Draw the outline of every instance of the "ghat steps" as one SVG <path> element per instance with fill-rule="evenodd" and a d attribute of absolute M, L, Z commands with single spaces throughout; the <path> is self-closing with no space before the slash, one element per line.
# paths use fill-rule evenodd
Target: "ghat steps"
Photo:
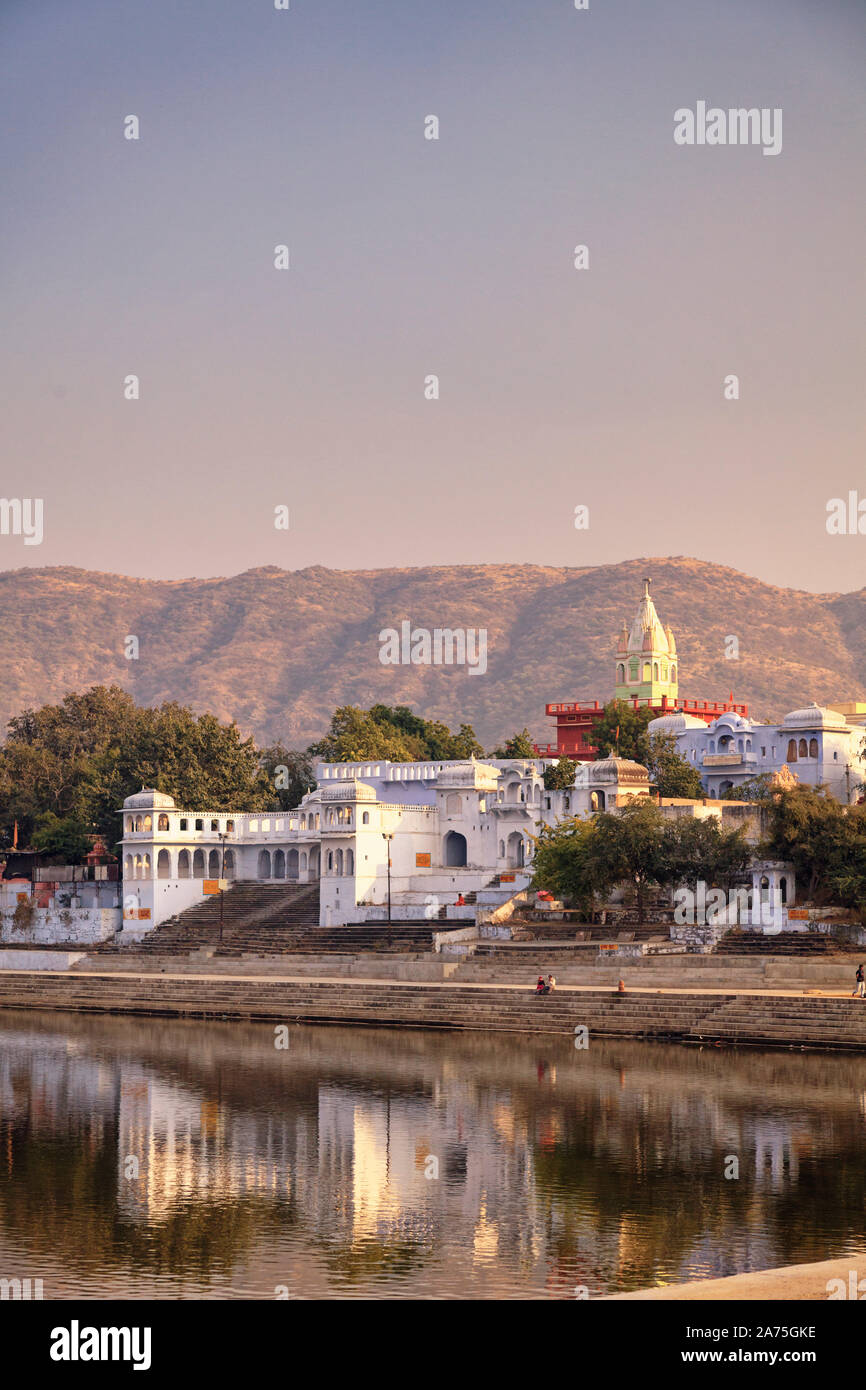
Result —
<path fill-rule="evenodd" d="M 10 971 L 0 973 L 0 1007 L 271 1020 L 277 1022 L 342 1022 L 387 1026 L 569 1034 L 582 1025 L 592 1035 L 725 1044 L 744 1043 L 866 1051 L 866 1002 L 858 999 L 767 995 L 628 992 L 620 995 L 609 990 L 563 991 L 537 998 L 531 990 L 465 985 L 385 984 L 373 981 L 148 975 L 57 975 Z"/>

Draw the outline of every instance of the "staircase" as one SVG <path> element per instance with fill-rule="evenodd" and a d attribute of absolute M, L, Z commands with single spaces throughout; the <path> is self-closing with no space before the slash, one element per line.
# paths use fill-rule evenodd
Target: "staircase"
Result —
<path fill-rule="evenodd" d="M 866 962 L 866 947 L 828 934 L 809 932 L 780 932 L 770 936 L 758 931 L 728 932 L 715 947 L 715 955 L 764 956 L 821 956 L 858 955 Z"/>
<path fill-rule="evenodd" d="M 225 892 L 223 904 L 223 938 L 220 946 L 220 895 L 209 896 L 195 906 L 168 919 L 143 938 L 137 950 L 166 956 L 185 955 L 197 950 L 212 950 L 219 955 L 240 955 L 246 952 L 264 954 L 279 953 L 291 948 L 290 944 L 296 934 L 318 927 L 319 913 L 319 884 L 301 884 L 236 883 Z"/>
<path fill-rule="evenodd" d="M 211 951 L 216 957 L 269 956 L 288 954 L 341 955 L 362 952 L 431 952 L 437 924 L 419 925 L 416 921 L 334 927 L 319 927 L 319 885 L 236 883 L 224 894 L 222 942 L 220 938 L 220 896 L 214 895 L 167 920 L 145 936 L 135 949 L 149 956 L 184 957 L 195 951 Z M 113 942 L 89 949 L 93 955 L 117 952 Z"/>

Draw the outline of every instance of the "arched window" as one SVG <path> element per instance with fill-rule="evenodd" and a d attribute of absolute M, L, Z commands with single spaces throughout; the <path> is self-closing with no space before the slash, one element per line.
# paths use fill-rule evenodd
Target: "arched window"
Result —
<path fill-rule="evenodd" d="M 307 873 L 308 863 L 308 857 L 306 852 L 302 852 L 300 856 L 300 873 Z"/>
<path fill-rule="evenodd" d="M 195 850 L 193 858 L 193 879 L 203 879 L 205 876 L 205 866 L 204 851 L 199 848 Z"/>
<path fill-rule="evenodd" d="M 327 854 L 327 859 L 326 863 L 327 873 L 330 874 L 333 872 L 333 852 L 329 850 Z"/>
<path fill-rule="evenodd" d="M 366 825 L 369 824 L 369 812 L 364 810 L 362 817 L 362 824 Z"/>
<path fill-rule="evenodd" d="M 178 879 L 188 879 L 190 876 L 190 862 L 189 851 L 183 848 L 178 855 L 177 873 Z"/>
<path fill-rule="evenodd" d="M 505 855 L 505 844 L 503 840 L 499 840 L 499 857 L 504 859 Z"/>
<path fill-rule="evenodd" d="M 676 682 L 677 676 L 677 668 L 675 664 L 673 664 L 670 669 L 670 680 L 672 683 Z"/>
<path fill-rule="evenodd" d="M 270 854 L 265 848 L 259 851 L 258 859 L 257 872 L 259 880 L 267 879 L 271 877 L 271 861 Z"/>
<path fill-rule="evenodd" d="M 801 738 L 799 741 L 798 750 L 798 758 L 808 758 L 808 747 L 805 739 Z"/>
<path fill-rule="evenodd" d="M 797 761 L 797 747 L 796 740 L 790 739 L 788 743 L 787 754 L 787 762 L 793 762 Z"/>
<path fill-rule="evenodd" d="M 129 879 L 134 878 L 134 863 L 132 855 L 127 855 L 124 862 L 124 878 Z"/>
<path fill-rule="evenodd" d="M 157 877 L 160 879 L 166 879 L 170 878 L 170 856 L 168 850 L 163 848 L 159 852 L 157 860 Z"/>
<path fill-rule="evenodd" d="M 208 861 L 208 874 L 209 878 L 216 879 L 220 877 L 220 869 L 221 865 L 219 852 L 216 848 L 210 850 Z"/>
<path fill-rule="evenodd" d="M 643 681 L 647 682 L 651 680 L 651 663 L 647 660 L 643 665 Z"/>
<path fill-rule="evenodd" d="M 653 662 L 653 677 L 654 681 L 659 681 L 659 666 L 658 662 Z"/>
<path fill-rule="evenodd" d="M 126 829 L 127 833 L 134 833 L 134 820 L 131 816 L 126 818 Z"/>
<path fill-rule="evenodd" d="M 287 852 L 286 861 L 286 876 L 290 879 L 298 880 L 299 872 L 299 854 L 297 849 L 292 848 Z"/>
<path fill-rule="evenodd" d="M 337 848 L 335 862 L 335 870 L 336 876 L 343 877 L 343 854 L 342 849 Z"/>
<path fill-rule="evenodd" d="M 149 814 L 144 817 L 144 831 L 151 831 L 152 827 L 152 818 L 150 814 Z"/>
<path fill-rule="evenodd" d="M 151 875 L 151 860 L 149 854 L 144 854 L 142 862 L 142 876 L 148 879 Z"/>
<path fill-rule="evenodd" d="M 625 684 L 625 667 L 624 663 L 617 664 L 617 684 Z"/>
<path fill-rule="evenodd" d="M 142 877 L 142 859 L 140 855 L 136 855 L 134 861 L 134 876 L 137 880 Z"/>
<path fill-rule="evenodd" d="M 811 738 L 809 742 L 809 757 L 817 759 L 819 755 L 818 748 L 818 742 L 816 738 Z"/>
<path fill-rule="evenodd" d="M 235 867 L 234 852 L 230 849 L 226 849 L 224 856 L 224 875 L 226 879 L 233 879 L 235 875 Z"/>
<path fill-rule="evenodd" d="M 136 817 L 135 826 L 135 831 L 140 833 L 143 829 L 143 821 L 140 815 Z"/>
<path fill-rule="evenodd" d="M 273 877 L 280 879 L 285 878 L 285 855 L 282 849 L 275 850 L 273 861 Z"/>
<path fill-rule="evenodd" d="M 781 901 L 782 905 L 787 904 L 787 880 L 783 875 L 779 882 Z"/>
<path fill-rule="evenodd" d="M 354 851 L 349 847 L 346 852 L 346 873 L 349 877 L 354 874 Z"/>
<path fill-rule="evenodd" d="M 168 815 L 164 813 L 160 813 L 158 820 L 158 825 L 157 827 L 159 831 L 169 831 L 169 819 Z"/>

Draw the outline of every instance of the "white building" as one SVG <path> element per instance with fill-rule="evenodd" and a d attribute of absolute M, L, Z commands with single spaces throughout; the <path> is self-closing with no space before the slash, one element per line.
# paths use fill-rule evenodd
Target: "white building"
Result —
<path fill-rule="evenodd" d="M 717 797 L 763 773 L 777 774 L 785 767 L 800 783 L 814 787 L 825 785 L 830 793 L 845 805 L 858 800 L 866 774 L 866 762 L 862 749 L 864 730 L 848 723 L 843 713 L 813 704 L 787 714 L 779 724 L 760 724 L 732 711 L 723 713 L 710 725 L 684 712 L 671 713 L 649 722 L 649 734 L 670 733 L 676 738 L 678 752 L 697 767 L 709 797 Z"/>
<path fill-rule="evenodd" d="M 495 907 L 529 883 L 533 838 L 542 825 L 622 804 L 632 795 L 649 795 L 647 769 L 631 761 L 613 758 L 580 765 L 571 789 L 553 792 L 544 789 L 543 774 L 552 759 L 395 763 L 384 761 L 318 764 L 317 785 L 296 810 L 254 813 L 180 809 L 167 794 L 147 788 L 124 801 L 122 851 L 125 931 L 148 930 L 217 889 L 220 879 L 320 884 L 320 925 L 327 926 L 386 918 L 389 875 L 393 918 L 424 920 L 437 917 L 443 907 L 449 919 L 475 921 L 475 906 L 457 906 L 458 895 L 476 894 L 478 902 Z"/>

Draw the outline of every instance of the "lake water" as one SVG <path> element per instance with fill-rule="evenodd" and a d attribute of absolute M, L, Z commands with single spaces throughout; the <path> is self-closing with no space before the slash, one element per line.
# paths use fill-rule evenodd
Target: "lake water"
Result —
<path fill-rule="evenodd" d="M 273 1026 L 0 1011 L 0 1278 L 42 1278 L 45 1298 L 275 1298 L 278 1290 L 293 1298 L 574 1298 L 576 1287 L 598 1294 L 866 1252 L 866 1058 L 591 1041 L 589 1050 L 576 1050 L 571 1039 L 290 1025 L 281 1048 Z"/>

